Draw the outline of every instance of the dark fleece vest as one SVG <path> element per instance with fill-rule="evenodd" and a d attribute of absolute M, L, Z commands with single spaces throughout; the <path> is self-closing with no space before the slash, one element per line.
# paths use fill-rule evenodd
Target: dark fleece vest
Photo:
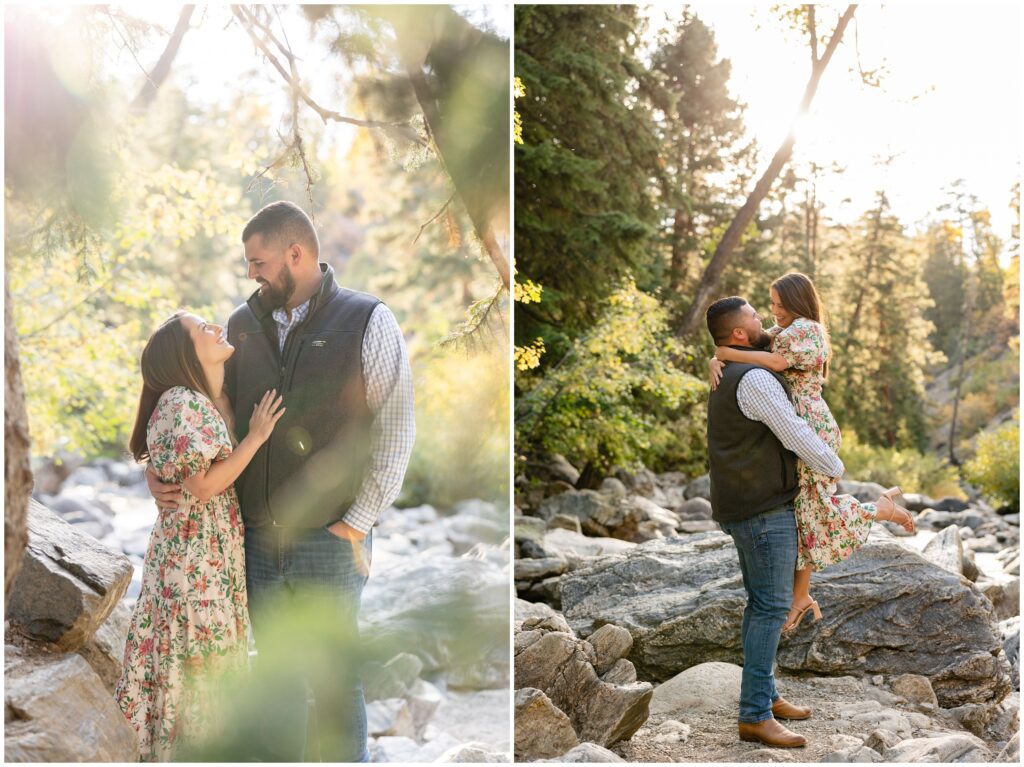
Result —
<path fill-rule="evenodd" d="M 737 402 L 737 388 L 743 377 L 758 366 L 740 363 L 727 363 L 721 382 L 709 398 L 707 430 L 711 487 L 712 518 L 718 523 L 741 521 L 777 507 L 794 499 L 798 492 L 796 456 L 784 447 L 772 431 L 764 424 L 744 416 Z M 789 388 L 782 376 L 768 370 L 782 384 L 789 397 Z"/>
<path fill-rule="evenodd" d="M 341 288 L 335 283 L 333 269 L 321 263 L 323 278 L 319 292 L 313 297 L 306 320 L 289 332 L 283 353 L 279 349 L 277 328 L 270 310 L 263 308 L 257 292 L 231 314 L 227 327 L 228 340 L 236 349 L 226 366 L 226 388 L 235 410 L 237 435 L 240 440 L 247 434 L 249 415 L 267 390 L 276 389 L 284 398 L 285 413 L 235 484 L 245 525 L 255 527 L 269 525 L 299 527 L 324 526 L 342 518 L 356 498 L 369 465 L 371 414 L 367 405 L 362 370 L 362 343 L 369 319 L 379 300 L 371 295 Z"/>

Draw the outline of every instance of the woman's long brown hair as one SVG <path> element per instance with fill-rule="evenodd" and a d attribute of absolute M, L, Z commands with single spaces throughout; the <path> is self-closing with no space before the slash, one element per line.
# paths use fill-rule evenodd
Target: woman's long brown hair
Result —
<path fill-rule="evenodd" d="M 777 292 L 781 305 L 791 314 L 817 322 L 823 328 L 825 344 L 830 356 L 830 343 L 824 308 L 814 285 L 810 278 L 800 272 L 792 272 L 777 279 L 771 286 Z M 828 361 L 826 360 L 823 369 L 823 377 L 827 379 L 828 371 Z"/>
<path fill-rule="evenodd" d="M 142 352 L 140 366 L 143 379 L 143 386 L 134 427 L 129 442 L 129 450 L 137 462 L 144 463 L 150 459 L 147 441 L 148 423 L 161 395 L 173 386 L 183 386 L 208 395 L 209 388 L 192 340 L 180 318 L 188 312 L 179 310 L 153 333 Z"/>

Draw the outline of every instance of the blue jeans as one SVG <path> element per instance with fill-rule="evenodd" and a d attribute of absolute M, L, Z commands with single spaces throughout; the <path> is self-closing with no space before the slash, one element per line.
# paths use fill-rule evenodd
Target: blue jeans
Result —
<path fill-rule="evenodd" d="M 324 528 L 290 528 L 268 526 L 245 529 L 246 573 L 249 610 L 257 651 L 254 671 L 270 701 L 252 745 L 256 761 L 304 761 L 307 739 L 320 750 L 310 758 L 326 762 L 368 762 L 366 710 L 359 668 L 358 611 L 366 576 L 359 572 L 354 546 Z M 369 563 L 372 537 L 368 535 L 361 545 L 365 563 Z M 308 718 L 310 696 L 315 704 L 313 721 Z"/>
<path fill-rule="evenodd" d="M 742 619 L 741 635 L 744 657 L 740 699 L 739 722 L 754 723 L 772 718 L 771 706 L 780 696 L 776 688 L 773 670 L 781 632 L 792 602 L 793 579 L 797 555 L 797 531 L 793 506 L 788 504 L 742 521 L 722 524 L 722 529 L 734 539 L 748 601 Z"/>

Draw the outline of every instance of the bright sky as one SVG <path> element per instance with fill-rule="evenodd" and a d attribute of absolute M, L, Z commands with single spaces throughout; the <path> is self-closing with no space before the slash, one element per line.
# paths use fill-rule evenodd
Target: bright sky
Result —
<path fill-rule="evenodd" d="M 871 205 L 876 189 L 884 188 L 897 215 L 910 226 L 929 216 L 944 199 L 942 190 L 959 177 L 990 209 L 996 234 L 1007 240 L 1012 217 L 1009 207 L 1011 185 L 1020 177 L 1021 111 L 1021 11 L 1016 4 L 963 4 L 957 5 L 888 3 L 884 6 L 861 4 L 821 82 L 809 116 L 799 128 L 795 157 L 829 167 L 833 161 L 847 168 L 845 174 L 820 179 L 818 193 L 832 218 L 845 222 L 856 218 Z M 732 60 L 731 93 L 747 104 L 746 125 L 762 148 L 758 172 L 762 172 L 785 135 L 802 96 L 811 69 L 806 41 L 776 22 L 765 5 L 702 2 L 691 7 L 715 31 L 719 56 Z M 887 67 L 882 90 L 860 84 L 853 41 L 857 32 L 863 68 Z M 843 6 L 828 6 L 819 11 L 819 29 L 832 28 Z M 664 5 L 650 10 L 652 28 L 676 12 Z M 875 156 L 899 155 L 888 169 L 874 164 Z"/>

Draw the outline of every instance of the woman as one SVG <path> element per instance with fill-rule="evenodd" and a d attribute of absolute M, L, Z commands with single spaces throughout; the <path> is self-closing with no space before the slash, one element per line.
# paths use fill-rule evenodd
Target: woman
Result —
<path fill-rule="evenodd" d="M 777 325 L 766 331 L 773 336 L 771 351 L 738 350 L 730 347 L 717 347 L 712 364 L 712 388 L 716 387 L 721 375 L 721 363 L 734 361 L 758 365 L 782 373 L 790 387 L 796 411 L 831 449 L 838 453 L 841 443 L 840 430 L 822 394 L 822 386 L 827 376 L 830 348 L 820 300 L 812 281 L 801 273 L 791 273 L 779 278 L 770 287 L 771 310 Z M 809 592 L 811 573 L 847 558 L 864 543 L 874 520 L 894 521 L 909 532 L 914 533 L 914 522 L 908 511 L 895 503 L 893 498 L 902 491 L 897 487 L 884 492 L 875 503 L 861 503 L 851 495 L 837 495 L 832 478 L 816 473 L 799 460 L 798 465 L 799 492 L 794 502 L 798 533 L 798 553 L 793 602 L 783 632 L 794 632 L 809 610 L 820 620 L 820 608 Z"/>
<path fill-rule="evenodd" d="M 284 411 L 275 391 L 267 392 L 252 413 L 247 436 L 235 447 L 230 435 L 231 409 L 223 390 L 224 364 L 234 351 L 220 326 L 209 324 L 193 314 L 179 311 L 153 333 L 142 353 L 141 368 L 144 383 L 129 450 L 139 463 L 149 461 L 164 480 L 183 484 L 182 500 L 177 509 L 160 509 L 144 562 L 141 593 L 135 605 L 124 653 L 123 673 L 115 690 L 116 700 L 139 736 L 142 761 L 167 761 L 182 755 L 186 746 L 216 732 L 223 723 L 207 703 L 222 673 L 246 669 L 249 622 L 245 589 L 244 536 L 233 483 L 271 433 Z"/>

